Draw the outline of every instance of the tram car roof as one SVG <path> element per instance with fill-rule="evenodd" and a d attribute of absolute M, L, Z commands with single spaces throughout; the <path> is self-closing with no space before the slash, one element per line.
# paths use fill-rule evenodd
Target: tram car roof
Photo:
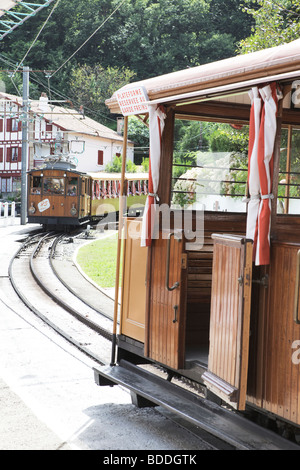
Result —
<path fill-rule="evenodd" d="M 106 103 L 111 112 L 120 114 L 120 108 L 117 99 L 117 93 L 129 90 L 134 87 L 143 86 L 146 91 L 151 104 L 191 103 L 197 97 L 206 100 L 219 95 L 223 97 L 232 93 L 245 92 L 262 82 L 273 80 L 288 81 L 300 75 L 300 38 L 290 43 L 263 50 L 241 55 L 191 68 L 178 71 L 129 84 L 116 91 Z"/>
<path fill-rule="evenodd" d="M 117 173 L 97 172 L 89 172 L 88 174 L 92 179 L 97 180 L 108 180 L 112 181 L 114 180 L 118 181 L 121 180 L 121 173 Z M 148 173 L 125 173 L 125 179 L 129 181 L 143 180 L 147 180 L 150 178 L 149 177 Z"/>
<path fill-rule="evenodd" d="M 35 168 L 33 168 L 27 171 L 27 175 L 28 174 L 35 172 L 55 171 L 67 172 L 76 173 L 80 176 L 90 176 L 85 172 L 79 171 L 70 167 L 71 168 L 66 168 L 51 166 L 52 167 L 48 166 L 47 167 Z"/>
<path fill-rule="evenodd" d="M 68 171 L 74 173 L 76 173 L 81 176 L 88 176 L 95 180 L 108 181 L 117 181 L 121 180 L 121 173 L 96 172 L 80 172 L 72 168 L 68 169 L 57 168 L 53 167 L 49 167 L 45 168 L 33 168 L 26 173 L 38 172 L 50 170 L 59 170 L 64 172 Z M 146 180 L 150 179 L 148 173 L 137 172 L 139 173 L 125 173 L 125 179 L 129 181 Z"/>

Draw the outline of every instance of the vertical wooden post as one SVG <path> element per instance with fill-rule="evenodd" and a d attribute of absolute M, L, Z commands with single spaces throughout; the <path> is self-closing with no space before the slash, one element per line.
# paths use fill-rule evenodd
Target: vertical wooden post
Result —
<path fill-rule="evenodd" d="M 123 219 L 123 214 L 124 190 L 125 175 L 126 165 L 127 145 L 128 123 L 128 117 L 125 115 L 124 122 L 123 145 L 122 159 L 121 182 L 121 196 L 119 199 L 119 227 L 118 231 L 117 252 L 116 270 L 115 291 L 114 311 L 113 324 L 112 350 L 111 359 L 111 365 L 115 365 L 116 339 L 117 330 L 118 310 L 119 284 L 120 272 L 120 267 L 121 249 L 122 241 Z"/>
<path fill-rule="evenodd" d="M 286 195 L 284 213 L 287 214 L 289 213 L 289 207 L 290 187 L 290 178 L 291 160 L 292 140 L 292 127 L 290 124 L 288 127 L 288 145 L 287 150 L 286 175 L 286 182 L 285 197 Z"/>

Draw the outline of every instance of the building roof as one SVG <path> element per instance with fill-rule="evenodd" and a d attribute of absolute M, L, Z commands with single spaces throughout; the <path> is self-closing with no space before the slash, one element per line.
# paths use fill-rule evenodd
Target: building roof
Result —
<path fill-rule="evenodd" d="M 43 116 L 48 121 L 58 126 L 61 130 L 93 136 L 121 142 L 123 141 L 123 137 L 116 132 L 94 120 L 81 114 L 73 108 L 67 108 L 50 103 L 46 100 L 41 105 L 41 102 L 37 100 L 30 100 L 30 111 L 39 116 Z M 7 99 L 22 106 L 23 102 L 22 98 L 17 96 L 5 93 L 0 93 L 0 99 L 3 98 Z"/>
<path fill-rule="evenodd" d="M 272 77 L 292 77 L 300 74 L 300 38 L 290 43 L 263 50 L 241 55 L 191 68 L 186 69 L 133 83 L 121 88 L 118 92 L 125 91 L 136 86 L 144 86 L 150 102 L 162 103 L 183 100 L 190 96 L 204 95 L 208 92 L 212 94 L 216 93 L 222 87 L 227 90 L 241 88 L 244 86 L 255 86 L 255 82 L 268 80 Z M 113 114 L 120 112 L 115 92 L 110 99 L 105 102 Z"/>

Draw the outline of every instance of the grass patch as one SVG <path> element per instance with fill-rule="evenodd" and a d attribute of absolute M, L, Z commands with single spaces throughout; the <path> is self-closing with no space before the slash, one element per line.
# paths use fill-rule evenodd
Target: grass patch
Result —
<path fill-rule="evenodd" d="M 118 234 L 115 234 L 110 237 L 97 240 L 81 247 L 78 251 L 76 260 L 83 272 L 97 284 L 101 287 L 115 287 L 117 251 L 117 246 Z"/>

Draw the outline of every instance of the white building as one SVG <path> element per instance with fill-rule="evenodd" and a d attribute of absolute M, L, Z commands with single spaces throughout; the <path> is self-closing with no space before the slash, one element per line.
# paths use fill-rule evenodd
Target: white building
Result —
<path fill-rule="evenodd" d="M 76 163 L 76 170 L 86 172 L 104 171 L 107 164 L 112 161 L 115 156 L 121 154 L 123 142 L 122 136 L 103 125 L 83 115 L 77 110 L 56 105 L 57 103 L 51 102 L 44 96 L 38 101 L 30 101 L 28 117 L 28 130 L 29 152 L 28 161 L 26 170 L 43 165 L 49 156 L 61 155 Z M 0 191 L 4 196 L 8 193 L 15 192 L 20 189 L 21 175 L 22 133 L 22 121 L 26 118 L 22 106 L 22 98 L 4 93 L 0 93 Z M 133 161 L 134 151 L 134 146 L 132 142 L 128 142 L 127 159 Z"/>

